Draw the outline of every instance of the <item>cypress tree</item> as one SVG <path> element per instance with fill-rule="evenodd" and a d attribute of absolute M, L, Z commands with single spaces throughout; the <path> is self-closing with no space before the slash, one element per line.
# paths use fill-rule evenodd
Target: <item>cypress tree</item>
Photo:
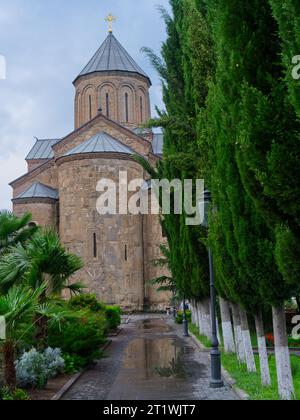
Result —
<path fill-rule="evenodd" d="M 162 61 L 150 49 L 144 49 L 162 78 L 164 103 L 166 107 L 166 112 L 160 112 L 160 120 L 151 123 L 163 127 L 164 131 L 164 159 L 158 166 L 159 177 L 170 180 L 177 179 L 197 179 L 200 158 L 197 143 L 196 118 L 199 107 L 203 106 L 207 93 L 204 82 L 211 67 L 211 62 L 206 53 L 209 48 L 207 44 L 208 38 L 194 35 L 205 33 L 204 21 L 199 10 L 195 6 L 194 0 L 171 0 L 172 17 L 164 9 L 160 9 L 166 25 L 168 37 L 161 49 Z M 206 247 L 200 239 L 205 233 L 199 227 L 186 226 L 186 215 L 183 211 L 182 215 L 165 215 L 162 223 L 167 234 L 170 251 L 170 267 L 178 289 L 185 297 L 201 299 L 209 295 L 208 283 L 208 261 Z"/>
<path fill-rule="evenodd" d="M 217 235 L 221 236 L 226 246 L 226 250 L 238 275 L 229 286 L 243 304 L 251 310 L 251 306 L 266 302 L 273 305 L 274 328 L 277 339 L 277 350 L 282 347 L 285 353 L 277 356 L 277 365 L 280 393 L 283 398 L 291 398 L 293 391 L 285 328 L 283 300 L 290 296 L 296 286 L 284 281 L 275 268 L 274 252 L 278 264 L 280 253 L 280 239 L 287 228 L 279 225 L 283 214 L 287 212 L 283 205 L 285 200 L 291 197 L 291 192 L 295 186 L 293 178 L 289 189 L 283 189 L 283 178 L 292 167 L 292 162 L 283 162 L 295 139 L 296 129 L 295 121 L 291 116 L 291 107 L 286 103 L 283 86 L 280 79 L 282 70 L 279 60 L 280 46 L 276 23 L 272 16 L 268 1 L 246 1 L 242 3 L 234 0 L 206 0 L 209 7 L 218 59 L 217 77 L 210 94 L 211 122 L 210 132 L 214 142 L 212 155 L 215 164 L 212 170 L 211 182 L 217 204 L 220 208 L 218 215 L 218 226 L 221 232 L 213 232 L 211 240 L 217 248 Z M 295 204 L 288 200 L 286 204 L 290 215 Z M 286 144 L 282 143 L 283 137 L 287 138 Z M 248 291 L 253 291 L 253 301 Z M 294 155 L 293 165 L 298 163 Z M 227 285 L 223 278 L 222 287 Z M 259 323 L 259 315 L 255 318 Z M 281 324 L 278 330 L 278 320 Z"/>

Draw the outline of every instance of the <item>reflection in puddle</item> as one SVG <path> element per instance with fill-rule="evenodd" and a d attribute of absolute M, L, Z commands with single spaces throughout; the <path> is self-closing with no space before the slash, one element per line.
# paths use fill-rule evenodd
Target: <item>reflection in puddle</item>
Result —
<path fill-rule="evenodd" d="M 157 319 L 147 319 L 139 322 L 138 321 L 137 327 L 139 330 L 143 330 L 145 332 L 168 332 L 170 331 L 170 327 L 161 320 Z"/>
<path fill-rule="evenodd" d="M 189 340 L 185 340 L 177 335 L 172 333 L 173 329 L 172 326 L 168 326 L 165 320 L 157 318 L 134 323 L 134 327 L 132 340 L 128 345 L 124 353 L 123 362 L 113 388 L 108 397 L 109 400 L 184 400 L 194 400 L 197 396 L 198 390 L 195 386 L 202 377 L 205 381 L 208 376 L 207 366 L 195 360 L 195 348 L 189 344 Z"/>
<path fill-rule="evenodd" d="M 123 367 L 127 369 L 134 369 L 143 374 L 147 378 L 159 377 L 183 379 L 186 377 L 182 362 L 184 352 L 184 348 L 172 338 L 160 338 L 154 339 L 142 338 L 134 340 L 130 343 L 125 353 Z"/>

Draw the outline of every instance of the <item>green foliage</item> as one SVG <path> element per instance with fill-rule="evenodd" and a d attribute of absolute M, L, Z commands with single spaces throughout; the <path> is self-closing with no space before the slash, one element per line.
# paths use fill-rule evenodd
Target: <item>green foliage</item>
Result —
<path fill-rule="evenodd" d="M 176 321 L 177 324 L 182 324 L 183 322 L 183 310 L 182 312 L 181 310 L 177 312 Z M 190 323 L 191 321 L 191 311 L 187 310 L 186 311 L 186 317 L 188 322 Z"/>
<path fill-rule="evenodd" d="M 278 185 L 278 189 L 284 190 L 273 176 L 284 168 L 280 163 L 266 176 L 270 146 L 275 136 L 285 133 L 280 126 L 284 126 L 288 112 L 282 104 L 282 90 L 273 94 L 271 88 L 280 76 L 280 66 L 277 61 L 280 50 L 280 44 L 276 31 L 276 25 L 267 0 L 241 3 L 236 0 L 206 1 L 208 21 L 211 28 L 214 48 L 217 59 L 215 73 L 210 84 L 206 111 L 199 114 L 198 128 L 200 149 L 207 158 L 203 162 L 207 182 L 213 194 L 213 199 L 217 212 L 211 215 L 209 240 L 214 253 L 217 287 L 220 294 L 231 300 L 242 304 L 249 312 L 254 312 L 265 303 L 276 304 L 289 296 L 292 288 L 286 287 L 276 265 L 275 254 L 276 243 L 274 218 L 269 224 L 274 204 L 264 189 L 270 181 Z M 260 90 L 260 96 L 255 102 L 253 93 L 258 85 Z M 274 100 L 274 106 L 269 103 Z"/>
<path fill-rule="evenodd" d="M 68 253 L 61 244 L 57 233 L 49 231 L 43 232 L 39 231 L 24 245 L 20 243 L 9 248 L 7 254 L 0 259 L 0 287 L 5 294 L 13 284 L 26 284 L 33 288 L 38 287 L 41 283 L 46 282 L 48 291 L 53 294 L 60 294 L 63 289 L 69 288 L 68 282 L 69 278 L 82 268 L 83 264 L 82 259 L 73 254 Z"/>
<path fill-rule="evenodd" d="M 39 312 L 40 307 L 39 304 L 39 299 L 45 290 L 45 286 L 43 283 L 40 287 L 33 291 L 29 288 L 24 286 L 15 286 L 9 290 L 9 292 L 5 295 L 0 297 L 0 315 L 5 317 L 6 325 L 6 336 L 7 340 L 20 340 L 20 329 L 24 329 L 24 324 L 27 324 L 30 329 L 33 324 L 33 315 Z"/>
<path fill-rule="evenodd" d="M 116 306 L 106 306 L 97 300 L 96 294 L 82 294 L 73 298 L 69 301 L 68 305 L 71 309 L 76 311 L 81 310 L 85 310 L 90 311 L 93 313 L 98 313 L 104 315 L 106 319 L 106 331 L 116 329 L 120 325 L 121 321 L 121 311 L 120 307 Z"/>
<path fill-rule="evenodd" d="M 195 5 L 194 0 L 171 0 L 172 17 L 165 9 L 159 8 L 166 25 L 168 37 L 161 50 L 162 59 L 158 57 L 149 49 L 145 50 L 150 60 L 162 79 L 164 101 L 166 108 L 166 112 L 159 112 L 160 120 L 153 122 L 156 127 L 159 123 L 164 129 L 164 159 L 158 165 L 156 174 L 152 169 L 148 169 L 150 176 L 162 179 L 197 179 L 200 157 L 197 145 L 196 118 L 198 112 L 205 103 L 208 87 L 206 83 L 212 73 L 213 64 L 211 42 L 208 28 L 199 3 Z M 205 233 L 197 226 L 186 226 L 186 213 L 180 215 L 173 214 L 165 216 L 162 222 L 168 239 L 170 254 L 168 263 L 172 273 L 172 277 L 179 295 L 189 297 L 201 298 L 208 294 L 208 262 L 206 246 L 200 238 L 205 237 Z M 146 170 L 148 166 L 141 163 Z"/>
<path fill-rule="evenodd" d="M 300 23 L 300 5 L 298 0 L 285 0 L 283 3 L 276 0 L 269 0 L 272 7 L 273 14 L 278 24 L 282 48 L 282 61 L 285 68 L 285 80 L 288 88 L 289 96 L 289 100 L 293 106 L 299 118 L 300 116 L 300 97 L 299 80 L 295 80 L 291 77 L 293 68 L 296 65 L 292 63 L 292 58 L 297 55 L 299 55 L 300 49 L 300 37 L 299 33 Z"/>
<path fill-rule="evenodd" d="M 64 372 L 67 374 L 74 374 L 78 372 L 85 367 L 86 363 L 86 358 L 80 356 L 76 354 L 72 354 L 72 355 L 65 353 L 63 356 L 65 363 Z"/>
<path fill-rule="evenodd" d="M 279 400 L 277 381 L 277 376 L 275 356 L 269 356 L 269 364 L 272 384 L 269 388 L 262 385 L 261 380 L 259 356 L 255 354 L 255 362 L 258 369 L 256 373 L 248 373 L 246 364 L 239 363 L 235 354 L 230 354 L 222 353 L 221 359 L 222 361 L 222 365 L 235 381 L 235 386 L 249 395 L 250 400 Z M 296 395 L 296 399 L 300 399 L 300 360 L 298 356 L 291 355 L 291 361 Z M 197 338 L 200 343 L 209 349 L 212 345 L 207 340 L 207 338 L 199 335 L 197 327 L 193 325 L 190 325 L 190 330 Z"/>
<path fill-rule="evenodd" d="M 99 351 L 101 346 L 105 341 L 105 331 L 106 321 L 105 316 L 101 313 L 94 313 L 86 311 L 81 313 L 81 316 L 74 319 L 71 319 L 62 324 L 61 329 L 56 323 L 49 328 L 48 335 L 48 340 L 49 346 L 62 349 L 64 354 L 77 355 L 84 359 L 86 364 L 92 361 L 100 355 Z"/>
<path fill-rule="evenodd" d="M 31 216 L 29 213 L 25 213 L 21 218 L 16 217 L 14 214 L 8 211 L 0 211 L 0 255 L 6 252 L 8 247 L 15 245 L 19 243 L 24 244 L 30 239 L 37 230 L 37 227 L 30 225 L 31 220 Z"/>
<path fill-rule="evenodd" d="M 259 365 L 259 357 L 255 355 L 256 365 L 259 370 L 255 373 L 251 373 L 247 372 L 246 365 L 242 365 L 238 363 L 236 358 L 234 355 L 226 354 L 222 354 L 222 364 L 236 382 L 236 386 L 240 389 L 244 390 L 249 396 L 251 400 L 278 400 L 280 399 L 278 394 L 276 366 L 275 356 L 269 356 L 269 363 L 272 385 L 269 387 L 262 386 Z M 298 401 L 300 398 L 300 359 L 296 356 L 291 356 L 291 361 L 296 397 Z"/>
<path fill-rule="evenodd" d="M 199 329 L 196 325 L 192 324 L 189 325 L 189 330 L 198 340 L 205 348 L 211 348 L 212 346 L 211 342 L 207 337 L 200 334 L 199 333 Z"/>
<path fill-rule="evenodd" d="M 99 312 L 105 310 L 105 305 L 101 304 L 98 300 L 95 294 L 82 294 L 79 296 L 77 296 L 69 300 L 68 305 L 71 309 L 76 310 L 89 310 L 93 312 Z"/>
<path fill-rule="evenodd" d="M 105 314 L 109 330 L 114 330 L 118 328 L 121 323 L 121 311 L 120 307 L 116 306 L 106 306 L 105 309 Z"/>
<path fill-rule="evenodd" d="M 9 401 L 17 400 L 22 401 L 29 400 L 29 396 L 28 395 L 24 390 L 18 389 L 12 392 L 7 388 L 4 388 L 0 389 L 0 400 L 4 400 Z"/>

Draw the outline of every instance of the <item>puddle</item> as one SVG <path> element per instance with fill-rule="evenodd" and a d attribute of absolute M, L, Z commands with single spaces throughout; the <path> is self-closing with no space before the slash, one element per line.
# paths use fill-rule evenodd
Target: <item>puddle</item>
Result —
<path fill-rule="evenodd" d="M 195 400 L 195 386 L 201 378 L 206 378 L 208 375 L 207 367 L 199 363 L 195 358 L 195 349 L 190 345 L 188 341 L 172 333 L 172 327 L 167 325 L 165 321 L 161 319 L 148 319 L 135 323 L 136 334 L 128 344 L 124 352 L 122 363 L 117 379 L 108 397 L 109 400 Z"/>
<path fill-rule="evenodd" d="M 178 378 L 183 379 L 186 377 L 182 362 L 184 351 L 183 347 L 178 344 L 173 338 L 149 339 L 145 338 L 141 338 L 133 341 L 128 345 L 123 362 L 123 367 L 126 369 L 135 369 L 147 378 L 161 377 L 170 378 Z"/>
<path fill-rule="evenodd" d="M 169 326 L 164 322 L 162 320 L 156 319 L 148 319 L 140 321 L 137 324 L 137 328 L 142 331 L 145 332 L 155 332 L 153 333 L 159 332 L 163 333 L 170 332 L 171 330 Z"/>

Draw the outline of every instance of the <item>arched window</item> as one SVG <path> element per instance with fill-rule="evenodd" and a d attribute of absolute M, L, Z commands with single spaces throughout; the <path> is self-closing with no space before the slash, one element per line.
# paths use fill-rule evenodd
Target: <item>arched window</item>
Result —
<path fill-rule="evenodd" d="M 125 115 L 126 121 L 128 124 L 129 120 L 129 105 L 128 94 L 126 91 L 125 96 Z"/>
<path fill-rule="evenodd" d="M 92 97 L 93 96 L 89 95 L 89 118 L 91 121 L 92 117 Z"/>
<path fill-rule="evenodd" d="M 144 98 L 140 97 L 140 109 L 141 123 L 143 123 L 143 99 Z"/>
<path fill-rule="evenodd" d="M 110 106 L 109 97 L 109 93 L 106 93 L 106 116 L 109 117 L 110 117 Z"/>
<path fill-rule="evenodd" d="M 28 227 L 31 228 L 37 228 L 38 227 L 38 223 L 34 221 L 32 221 L 28 223 Z"/>

